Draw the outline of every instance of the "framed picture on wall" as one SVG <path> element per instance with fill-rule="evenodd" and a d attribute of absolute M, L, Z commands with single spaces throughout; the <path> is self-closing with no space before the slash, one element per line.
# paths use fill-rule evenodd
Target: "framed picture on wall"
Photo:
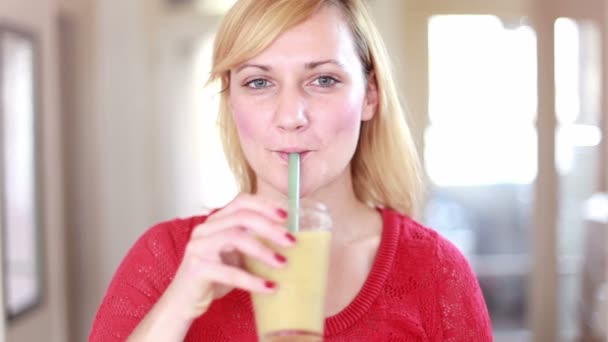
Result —
<path fill-rule="evenodd" d="M 0 220 L 2 237 L 3 283 L 5 312 L 9 319 L 13 319 L 34 308 L 40 303 L 42 296 L 42 268 L 40 203 L 37 130 L 39 86 L 38 43 L 35 35 L 0 23 Z"/>

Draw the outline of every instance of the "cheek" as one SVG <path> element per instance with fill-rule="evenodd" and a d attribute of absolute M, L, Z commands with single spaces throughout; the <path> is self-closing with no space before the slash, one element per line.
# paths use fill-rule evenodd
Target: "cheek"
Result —
<path fill-rule="evenodd" d="M 255 134 L 255 129 L 253 120 L 249 120 L 247 114 L 237 110 L 233 110 L 233 116 L 237 130 L 239 134 L 242 138 L 252 138 Z"/>
<path fill-rule="evenodd" d="M 351 134 L 358 133 L 361 121 L 361 105 L 354 101 L 350 103 L 344 104 L 341 107 L 334 111 L 335 115 L 331 116 L 332 120 L 333 134 Z"/>
<path fill-rule="evenodd" d="M 251 112 L 251 107 L 246 104 L 233 101 L 231 104 L 231 108 L 232 114 L 239 136 L 243 139 L 252 139 L 256 137 L 257 132 L 259 124 L 258 120 L 253 120 L 258 116 Z"/>

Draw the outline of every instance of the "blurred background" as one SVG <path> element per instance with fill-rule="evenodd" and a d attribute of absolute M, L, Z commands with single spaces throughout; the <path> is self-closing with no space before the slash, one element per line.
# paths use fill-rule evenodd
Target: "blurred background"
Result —
<path fill-rule="evenodd" d="M 388 46 L 416 142 L 424 162 L 428 186 L 424 206 L 417 218 L 454 242 L 469 259 L 480 282 L 490 312 L 496 341 L 606 341 L 608 318 L 607 252 L 608 238 L 608 0 L 421 0 L 367 0 Z M 34 87 L 37 105 L 32 111 L 37 123 L 37 162 L 39 209 L 38 267 L 24 268 L 28 255 L 2 252 L 2 267 L 27 277 L 38 270 L 42 276 L 36 288 L 41 294 L 33 307 L 0 321 L 0 341 L 85 341 L 95 313 L 113 273 L 130 246 L 150 225 L 178 216 L 194 215 L 224 204 L 237 193 L 219 143 L 216 127 L 217 89 L 204 87 L 210 66 L 212 40 L 220 18 L 233 1 L 224 0 L 0 0 L 0 27 L 14 28 L 35 38 L 36 83 Z M 12 304 L 6 295 L 28 290 L 3 279 L 0 304 L 9 309 Z M 31 248 L 4 232 L 3 250 L 23 251 Z M 0 62 L 6 74 L 17 67 L 10 58 Z M 6 83 L 2 91 L 4 101 L 14 100 Z"/>

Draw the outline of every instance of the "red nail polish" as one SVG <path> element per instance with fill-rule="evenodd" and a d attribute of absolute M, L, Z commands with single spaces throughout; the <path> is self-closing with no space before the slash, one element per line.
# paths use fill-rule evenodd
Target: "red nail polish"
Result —
<path fill-rule="evenodd" d="M 277 215 L 281 218 L 287 218 L 288 214 L 285 210 L 281 209 L 277 209 Z"/>
<path fill-rule="evenodd" d="M 276 287 L 276 283 L 272 281 L 266 280 L 264 284 L 266 288 L 270 289 L 274 289 Z"/>
<path fill-rule="evenodd" d="M 296 242 L 296 237 L 290 233 L 287 233 L 286 235 L 287 239 L 291 241 L 292 242 Z"/>
<path fill-rule="evenodd" d="M 286 257 L 280 254 L 276 253 L 275 254 L 275 259 L 281 263 L 285 263 L 287 261 Z"/>

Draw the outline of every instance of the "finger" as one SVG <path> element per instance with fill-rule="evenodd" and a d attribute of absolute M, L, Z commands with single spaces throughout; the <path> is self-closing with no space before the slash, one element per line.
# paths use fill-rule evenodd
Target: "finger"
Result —
<path fill-rule="evenodd" d="M 257 212 L 265 216 L 269 219 L 280 222 L 284 222 L 287 217 L 287 211 L 285 205 L 273 202 L 260 196 L 242 193 L 240 194 L 227 205 L 224 209 L 220 210 L 210 217 L 211 220 L 219 219 L 230 215 L 239 210 L 246 209 Z"/>
<path fill-rule="evenodd" d="M 198 270 L 200 277 L 215 283 L 217 283 L 241 289 L 246 291 L 258 293 L 273 293 L 276 289 L 277 285 L 273 282 L 253 275 L 243 270 L 230 266 L 219 263 L 202 260 L 199 264 Z"/>
<path fill-rule="evenodd" d="M 285 227 L 284 223 L 279 223 L 264 216 L 256 212 L 248 210 L 240 210 L 229 216 L 206 223 L 196 228 L 192 234 L 191 239 L 203 238 L 207 236 L 213 235 L 219 232 L 237 229 L 250 231 L 254 235 L 263 238 L 280 246 L 287 247 L 291 246 L 295 243 L 295 238 Z"/>
<path fill-rule="evenodd" d="M 228 253 L 236 251 L 249 257 L 254 258 L 272 267 L 279 268 L 284 267 L 287 261 L 285 257 L 248 233 L 238 229 L 219 232 L 204 239 L 199 239 L 193 240 L 188 244 L 187 251 L 188 255 L 194 255 L 196 258 L 206 260 L 219 260 L 219 253 Z"/>

